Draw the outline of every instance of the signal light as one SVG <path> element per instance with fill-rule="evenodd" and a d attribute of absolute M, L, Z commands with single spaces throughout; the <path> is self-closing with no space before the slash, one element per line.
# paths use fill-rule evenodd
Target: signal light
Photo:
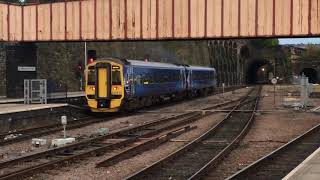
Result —
<path fill-rule="evenodd" d="M 92 59 L 91 57 L 88 61 L 88 64 L 95 62 L 94 61 L 93 57 Z"/>
<path fill-rule="evenodd" d="M 96 59 L 97 58 L 96 55 L 96 50 L 88 50 L 87 55 L 87 64 L 89 64 L 93 63 Z"/>
<path fill-rule="evenodd" d="M 81 61 L 79 61 L 77 67 L 78 71 L 81 72 L 83 71 L 83 66 Z"/>

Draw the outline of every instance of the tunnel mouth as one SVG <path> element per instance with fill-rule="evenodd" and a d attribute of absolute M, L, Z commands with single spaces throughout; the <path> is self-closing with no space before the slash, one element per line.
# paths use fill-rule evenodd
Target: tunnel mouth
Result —
<path fill-rule="evenodd" d="M 256 84 L 268 84 L 269 82 L 269 74 L 273 72 L 273 67 L 271 63 L 270 65 L 270 62 L 266 60 L 256 59 L 258 60 L 254 60 L 250 63 L 249 63 L 246 74 L 246 78 L 247 84 L 251 85 Z"/>
<path fill-rule="evenodd" d="M 307 77 L 309 78 L 309 83 L 311 83 L 315 84 L 319 83 L 319 80 L 318 73 L 315 69 L 311 68 L 305 68 L 301 71 L 300 75 L 304 75 L 303 74 Z"/>

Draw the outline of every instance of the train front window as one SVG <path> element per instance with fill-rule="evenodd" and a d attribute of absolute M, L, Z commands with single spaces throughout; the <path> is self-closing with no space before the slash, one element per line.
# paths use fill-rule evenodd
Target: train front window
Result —
<path fill-rule="evenodd" d="M 112 71 L 112 85 L 121 85 L 121 76 L 120 71 Z"/>
<path fill-rule="evenodd" d="M 90 70 L 89 72 L 88 70 L 88 80 L 87 85 L 95 85 L 96 79 L 96 74 L 94 70 Z"/>

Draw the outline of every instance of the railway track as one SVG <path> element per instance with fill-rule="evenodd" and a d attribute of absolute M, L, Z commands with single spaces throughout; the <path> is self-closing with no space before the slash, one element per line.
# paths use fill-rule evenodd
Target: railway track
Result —
<path fill-rule="evenodd" d="M 61 124 L 52 124 L 54 125 L 49 125 L 40 127 L 24 129 L 11 132 L 5 133 L 0 134 L 0 147 L 6 145 L 15 143 L 23 141 L 29 139 L 58 132 L 63 130 L 63 128 Z M 84 127 L 92 124 L 110 120 L 115 118 L 122 117 L 119 114 L 112 117 L 106 118 L 94 118 L 86 117 L 81 119 L 70 121 L 68 122 L 67 129 L 69 130 Z M 215 105 L 212 106 L 208 108 L 203 109 L 205 110 L 212 109 L 221 107 L 234 103 L 238 102 L 241 98 L 239 99 L 230 101 Z M 11 135 L 15 136 L 12 138 L 10 138 L 10 134 Z"/>
<path fill-rule="evenodd" d="M 134 142 L 139 141 L 139 139 L 151 137 L 162 132 L 180 127 L 195 121 L 211 114 L 211 113 L 202 114 L 201 112 L 191 112 L 172 117 L 158 120 L 125 129 L 119 130 L 110 134 L 91 138 L 75 143 L 58 148 L 55 148 L 39 152 L 27 155 L 13 159 L 9 159 L 4 161 L 0 161 L 0 179 L 6 179 L 21 178 L 32 175 L 37 172 L 45 170 L 54 167 L 58 164 L 62 164 L 66 162 L 78 160 L 93 155 L 99 155 L 112 150 L 126 146 Z M 218 104 L 211 107 L 212 109 L 221 107 L 235 103 L 240 100 L 235 100 Z"/>
<path fill-rule="evenodd" d="M 61 131 L 63 130 L 63 128 L 61 124 L 54 124 L 52 125 L 44 126 L 40 127 L 24 129 L 16 131 L 0 134 L 0 147 L 6 145 L 19 142 L 25 140 L 45 135 Z M 111 118 L 103 118 L 105 119 L 99 118 L 91 118 L 87 117 L 85 118 L 79 119 L 77 120 L 69 121 L 67 127 L 68 130 L 83 127 L 91 124 L 109 120 L 113 119 Z M 5 137 L 10 137 L 10 135 L 16 136 L 13 138 L 7 138 Z"/>
<path fill-rule="evenodd" d="M 317 126 L 304 133 L 304 134 L 298 137 L 286 144 L 264 157 L 245 168 L 232 176 L 228 178 L 229 180 L 244 179 L 282 179 L 307 158 L 311 154 L 320 147 L 320 125 Z"/>
<path fill-rule="evenodd" d="M 202 177 L 208 169 L 212 167 L 220 161 L 225 155 L 229 153 L 232 149 L 246 133 L 254 119 L 254 114 L 258 104 L 261 87 L 255 91 L 256 95 L 253 95 L 254 101 L 247 101 L 250 103 L 240 103 L 246 101 L 243 99 L 239 104 L 233 108 L 223 120 L 214 127 L 201 136 L 175 152 L 148 167 L 127 178 L 128 179 L 197 179 Z M 239 109 L 253 109 L 252 113 L 242 112 L 234 112 Z M 254 92 L 250 93 L 254 94 Z"/>
<path fill-rule="evenodd" d="M 1 133 L 0 136 L 0 147 L 6 145 L 11 144 L 38 137 L 50 134 L 64 130 L 61 124 L 53 124 L 51 125 L 43 126 L 34 128 L 30 128 L 12 131 L 13 132 Z M 77 120 L 69 121 L 68 124 L 67 129 L 69 130 L 84 127 L 95 123 L 112 120 L 111 119 L 120 117 L 122 115 L 116 115 L 116 116 L 109 118 L 95 118 L 85 117 Z M 223 106 L 237 102 L 239 99 L 234 101 L 230 101 L 230 103 L 223 103 L 219 105 L 215 105 L 206 109 L 214 108 L 218 108 Z M 232 91 L 239 88 L 230 87 L 232 88 L 227 88 L 225 92 Z M 218 90 L 215 94 L 222 92 L 222 90 L 218 89 Z M 67 112 L 65 113 L 73 115 L 72 114 L 71 112 Z M 75 107 L 71 105 L 72 108 L 76 108 Z M 9 136 L 14 136 L 12 137 Z"/>

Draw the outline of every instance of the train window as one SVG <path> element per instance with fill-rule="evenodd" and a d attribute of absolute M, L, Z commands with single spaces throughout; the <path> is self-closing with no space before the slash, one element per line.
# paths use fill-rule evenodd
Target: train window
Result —
<path fill-rule="evenodd" d="M 96 74 L 94 70 L 90 70 L 89 72 L 88 70 L 88 80 L 87 85 L 95 85 L 96 79 Z"/>
<path fill-rule="evenodd" d="M 120 71 L 112 71 L 112 85 L 121 85 L 121 76 Z"/>

